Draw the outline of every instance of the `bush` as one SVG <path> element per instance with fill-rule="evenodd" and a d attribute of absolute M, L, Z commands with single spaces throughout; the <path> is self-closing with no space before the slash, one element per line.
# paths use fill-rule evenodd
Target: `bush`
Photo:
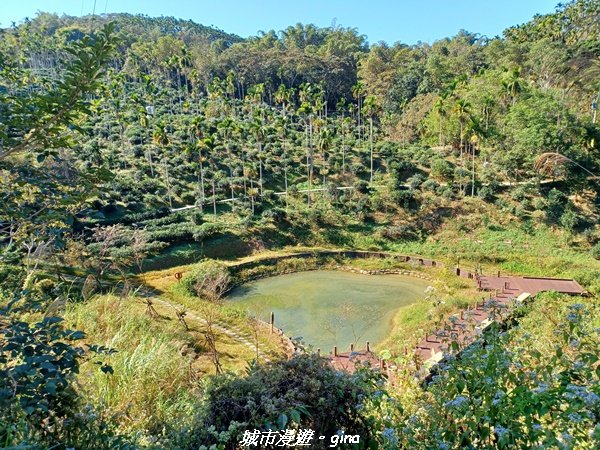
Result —
<path fill-rule="evenodd" d="M 396 188 L 402 185 L 417 171 L 417 167 L 411 161 L 406 159 L 403 159 L 393 164 L 392 169 L 392 175 Z"/>
<path fill-rule="evenodd" d="M 428 191 L 435 192 L 439 186 L 439 184 L 436 180 L 432 179 L 428 179 L 421 185 L 422 189 Z"/>
<path fill-rule="evenodd" d="M 588 310 L 581 304 L 572 304 L 558 323 L 554 333 L 547 338 L 554 340 L 545 352 L 540 342 L 525 334 L 519 335 L 518 330 L 503 334 L 494 324 L 486 335 L 486 345 L 476 344 L 464 349 L 460 358 L 450 357 L 428 388 L 429 395 L 422 397 L 417 414 L 407 414 L 404 422 L 396 425 L 401 444 L 398 448 L 491 448 L 497 449 L 526 448 L 596 448 L 600 433 L 598 425 L 598 408 L 600 404 L 600 386 L 596 369 L 600 342 L 593 323 L 593 307 Z M 563 305 L 565 300 L 553 294 L 543 294 L 543 298 L 536 299 L 546 307 L 554 303 L 553 296 Z M 539 322 L 547 322 L 544 318 L 549 317 L 547 309 L 541 317 L 532 317 Z"/>
<path fill-rule="evenodd" d="M 193 239 L 198 242 L 201 242 L 207 238 L 214 236 L 223 231 L 223 225 L 216 223 L 205 223 L 201 225 L 196 227 L 195 228 L 193 234 Z"/>
<path fill-rule="evenodd" d="M 563 228 L 572 233 L 577 227 L 580 223 L 580 217 L 576 212 L 569 208 L 561 215 L 560 219 L 560 223 Z"/>
<path fill-rule="evenodd" d="M 21 302 L 0 310 L 3 321 L 0 331 L 0 445 L 4 448 L 63 448 L 67 447 L 107 449 L 112 448 L 123 448 L 112 433 L 112 427 L 101 419 L 93 420 L 91 415 L 81 414 L 81 401 L 76 388 L 76 378 L 81 360 L 92 352 L 100 354 L 107 353 L 107 349 L 94 345 L 87 345 L 89 351 L 76 344 L 86 336 L 80 331 L 71 330 L 63 326 L 63 318 L 47 316 L 37 322 L 28 323 L 22 320 L 23 316 L 31 314 L 39 306 L 38 299 L 25 292 L 17 293 Z M 103 379 L 113 372 L 113 368 L 98 361 Z M 87 412 L 94 413 L 90 407 Z"/>
<path fill-rule="evenodd" d="M 484 186 L 479 189 L 477 193 L 479 197 L 483 200 L 487 202 L 490 202 L 494 200 L 494 192 L 492 188 L 488 186 Z"/>
<path fill-rule="evenodd" d="M 204 222 L 204 215 L 202 212 L 198 211 L 194 211 L 191 216 L 192 222 L 196 225 L 202 225 Z"/>
<path fill-rule="evenodd" d="M 394 201 L 401 207 L 405 209 L 409 209 L 415 203 L 415 198 L 412 190 L 401 190 L 393 192 L 392 196 Z"/>
<path fill-rule="evenodd" d="M 184 223 L 174 223 L 160 227 L 148 232 L 148 239 L 154 241 L 160 241 L 169 243 L 191 241 L 193 238 L 193 231 L 194 225 L 185 221 Z"/>
<path fill-rule="evenodd" d="M 600 260 L 600 242 L 599 242 L 592 247 L 591 252 L 592 255 L 595 259 Z"/>
<path fill-rule="evenodd" d="M 406 225 L 402 225 L 387 227 L 381 232 L 382 237 L 389 240 L 393 241 L 402 240 L 411 241 L 418 240 L 420 237 L 418 231 L 414 226 L 405 224 Z"/>
<path fill-rule="evenodd" d="M 537 197 L 533 199 L 532 205 L 535 210 L 540 211 L 544 211 L 546 207 L 546 203 L 544 199 L 540 197 Z"/>
<path fill-rule="evenodd" d="M 522 201 L 527 197 L 529 189 L 527 186 L 518 186 L 513 190 L 511 194 L 511 198 L 516 201 Z"/>
<path fill-rule="evenodd" d="M 527 216 L 527 212 L 524 206 L 522 205 L 518 205 L 514 207 L 513 214 L 518 218 L 522 220 L 526 218 Z"/>
<path fill-rule="evenodd" d="M 453 200 L 455 197 L 454 191 L 449 187 L 441 187 L 440 195 L 445 199 L 448 200 Z"/>
<path fill-rule="evenodd" d="M 229 289 L 230 283 L 230 273 L 228 268 L 224 265 L 215 261 L 205 261 L 198 264 L 187 274 L 182 278 L 181 283 L 183 287 L 189 294 L 198 296 L 208 300 L 217 300 Z"/>
<path fill-rule="evenodd" d="M 547 198 L 545 211 L 547 221 L 552 224 L 558 224 L 562 215 L 563 215 L 567 201 L 565 194 L 560 191 L 556 189 L 552 189 L 549 193 Z"/>
<path fill-rule="evenodd" d="M 252 364 L 246 377 L 237 378 L 229 375 L 215 378 L 213 383 L 208 385 L 206 392 L 206 412 L 201 423 L 211 424 L 214 430 L 199 427 L 196 445 L 224 444 L 224 448 L 233 448 L 240 440 L 244 430 L 280 430 L 288 428 L 311 429 L 318 435 L 333 436 L 341 430 L 354 434 L 359 434 L 362 447 L 375 448 L 374 436 L 368 419 L 358 406 L 371 397 L 383 397 L 383 379 L 377 372 L 367 369 L 359 370 L 353 375 L 334 370 L 327 361 L 317 356 L 303 354 L 288 360 L 282 360 L 259 366 Z"/>
<path fill-rule="evenodd" d="M 420 174 L 415 174 L 406 181 L 409 185 L 411 189 L 417 189 L 422 185 L 425 180 L 425 178 Z"/>
<path fill-rule="evenodd" d="M 598 242 L 598 238 L 593 227 L 587 227 L 582 233 L 582 237 L 591 245 L 597 244 L 595 243 Z"/>
<path fill-rule="evenodd" d="M 279 208 L 273 208 L 271 209 L 266 210 L 260 215 L 264 218 L 273 220 L 274 223 L 280 223 L 284 222 L 287 216 L 285 209 Z"/>
<path fill-rule="evenodd" d="M 441 158 L 437 158 L 439 159 L 435 159 L 431 165 L 431 176 L 439 180 L 446 181 L 451 181 L 453 177 L 454 171 L 453 167 L 449 162 Z"/>

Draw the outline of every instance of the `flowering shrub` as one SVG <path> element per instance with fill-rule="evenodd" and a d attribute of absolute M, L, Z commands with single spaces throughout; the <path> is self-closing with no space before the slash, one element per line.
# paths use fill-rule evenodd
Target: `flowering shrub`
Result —
<path fill-rule="evenodd" d="M 502 333 L 499 326 L 493 326 L 486 336 L 485 341 L 467 348 L 457 357 L 451 357 L 417 403 L 396 427 L 399 439 L 396 447 L 421 448 L 593 448 L 600 439 L 600 369 L 598 362 L 600 351 L 599 330 L 593 327 L 590 310 L 579 303 L 571 306 L 556 330 L 556 339 L 551 352 L 545 353 L 534 347 L 529 336 L 519 337 L 517 332 Z"/>
<path fill-rule="evenodd" d="M 205 398 L 206 408 L 198 417 L 198 425 L 193 432 L 192 446 L 205 445 L 223 445 L 227 448 L 236 448 L 244 430 L 254 430 L 312 429 L 316 435 L 331 436 L 341 432 L 361 435 L 361 443 L 353 448 L 377 448 L 372 433 L 375 423 L 372 413 L 386 396 L 383 390 L 383 377 L 376 371 L 364 368 L 353 374 L 335 371 L 323 358 L 312 355 L 299 355 L 289 360 L 283 360 L 261 365 L 251 365 L 245 377 L 226 375 L 216 377 L 206 385 Z M 388 429 L 384 439 L 394 440 L 394 430 Z M 322 448 L 317 440 L 311 448 Z"/>

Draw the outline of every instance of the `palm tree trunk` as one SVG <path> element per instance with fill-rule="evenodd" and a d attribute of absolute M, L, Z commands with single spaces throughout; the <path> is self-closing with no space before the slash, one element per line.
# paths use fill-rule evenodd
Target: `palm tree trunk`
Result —
<path fill-rule="evenodd" d="M 459 165 L 461 169 L 459 179 L 459 190 L 461 191 L 462 195 L 464 195 L 463 186 L 462 174 L 463 162 L 463 125 L 461 120 L 460 127 L 460 136 L 459 151 L 460 149 Z"/>
<path fill-rule="evenodd" d="M 284 175 L 285 189 L 286 207 L 286 211 L 288 207 L 288 175 L 287 164 L 286 167 L 284 169 Z"/>
<path fill-rule="evenodd" d="M 373 157 L 373 121 L 372 117 L 369 118 L 370 132 L 369 140 L 370 150 L 370 184 L 374 183 L 373 182 L 373 172 L 374 168 Z"/>
<path fill-rule="evenodd" d="M 215 217 L 217 214 L 216 200 L 215 189 L 215 181 L 213 177 L 212 182 L 212 188 L 213 206 L 213 213 Z"/>
<path fill-rule="evenodd" d="M 312 134 L 313 136 L 312 121 L 312 117 L 310 117 L 309 122 L 309 190 L 313 189 L 312 188 L 312 181 L 314 170 L 314 166 L 313 168 L 314 162 L 313 145 Z M 310 193 L 309 191 L 309 195 L 310 197 Z"/>
<path fill-rule="evenodd" d="M 163 161 L 163 162 L 165 174 L 165 179 L 167 190 L 167 194 L 169 202 L 169 205 L 171 209 L 173 208 L 171 187 L 168 168 L 168 165 L 166 161 L 167 160 Z"/>
<path fill-rule="evenodd" d="M 259 178 L 260 192 L 260 196 L 263 197 L 263 177 L 262 158 L 262 145 L 263 144 L 259 143 Z"/>
<path fill-rule="evenodd" d="M 475 145 L 473 144 L 471 144 L 472 150 L 472 180 L 471 193 L 471 197 L 475 196 L 474 195 L 475 172 Z"/>
<path fill-rule="evenodd" d="M 204 177 L 202 161 L 200 159 L 200 177 L 201 191 L 200 206 L 201 212 L 203 209 L 203 204 L 205 200 L 205 194 Z"/>

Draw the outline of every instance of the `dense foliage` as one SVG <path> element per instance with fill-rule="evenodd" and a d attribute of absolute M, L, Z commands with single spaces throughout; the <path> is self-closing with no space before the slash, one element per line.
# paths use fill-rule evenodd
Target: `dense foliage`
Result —
<path fill-rule="evenodd" d="M 245 377 L 225 377 L 217 380 L 206 391 L 206 414 L 204 418 L 206 428 L 199 426 L 199 433 L 210 432 L 201 437 L 205 444 L 214 440 L 227 443 L 227 448 L 235 448 L 235 444 L 240 441 L 244 430 L 263 429 L 313 429 L 316 436 L 327 436 L 327 442 L 322 444 L 326 448 L 330 442 L 329 437 L 342 431 L 360 435 L 364 446 L 372 445 L 375 439 L 372 435 L 373 420 L 366 406 L 359 413 L 357 404 L 370 403 L 368 398 L 382 396 L 382 377 L 372 370 L 364 370 L 352 375 L 338 373 L 321 358 L 305 355 L 267 365 L 251 367 Z M 318 448 L 319 442 L 313 442 L 313 447 Z"/>
<path fill-rule="evenodd" d="M 380 375 L 367 369 L 347 376 L 309 355 L 260 364 L 258 321 L 223 307 L 222 296 L 234 281 L 287 269 L 312 268 L 316 260 L 290 259 L 280 266 L 248 265 L 238 274 L 221 262 L 203 261 L 182 277 L 181 265 L 207 258 L 228 259 L 291 246 L 400 250 L 442 259 L 450 267 L 464 257 L 470 264 L 523 274 L 574 276 L 594 295 L 600 293 L 600 239 L 599 218 L 600 130 L 596 110 L 600 86 L 600 1 L 572 0 L 551 13 L 505 31 L 503 37 L 490 38 L 465 31 L 431 44 L 370 44 L 356 29 L 299 24 L 246 39 L 185 20 L 116 14 L 80 18 L 43 13 L 0 32 L 0 446 L 26 448 L 234 448 L 245 428 L 311 428 L 321 434 L 359 433 L 370 448 L 593 448 L 599 438 L 598 305 L 593 296 L 582 305 L 552 294 L 518 312 L 513 331 L 493 327 L 483 340 L 449 362 L 428 387 L 415 382 L 409 357 L 398 356 L 409 340 L 403 335 L 386 356 L 399 361 L 394 386 L 383 387 Z M 227 373 L 226 358 L 249 351 L 229 328 L 252 330 L 256 359 L 244 375 Z M 174 268 L 168 277 L 181 282 L 162 291 L 141 287 L 150 268 Z M 423 307 L 401 325 L 415 335 L 428 325 Z M 470 301 L 450 297 L 443 314 Z M 450 293 L 463 281 L 453 279 L 443 287 Z"/>
<path fill-rule="evenodd" d="M 518 330 L 504 334 L 493 328 L 486 337 L 485 345 L 476 345 L 464 351 L 459 359 L 452 359 L 440 375 L 435 377 L 420 411 L 410 418 L 408 428 L 402 428 L 397 434 L 408 448 L 505 448 L 593 448 L 600 439 L 600 372 L 598 368 L 599 340 L 598 331 L 591 324 L 594 311 L 585 308 L 584 304 L 572 303 L 561 318 L 551 345 L 540 346 L 531 342 L 535 337 Z M 558 297 L 542 296 L 539 301 L 557 302 Z"/>

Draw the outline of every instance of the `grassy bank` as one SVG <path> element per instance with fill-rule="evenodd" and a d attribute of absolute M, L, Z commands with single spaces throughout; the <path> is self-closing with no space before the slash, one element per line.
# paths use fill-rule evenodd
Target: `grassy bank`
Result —
<path fill-rule="evenodd" d="M 155 301 L 153 307 L 158 315 L 151 318 L 146 312 L 146 305 L 141 298 L 106 295 L 92 298 L 82 303 L 70 304 L 64 316 L 68 324 L 86 333 L 86 343 L 103 346 L 116 352 L 109 355 L 102 355 L 83 362 L 80 372 L 79 381 L 80 387 L 96 410 L 115 417 L 122 429 L 128 431 L 145 430 L 157 434 L 164 425 L 180 425 L 190 418 L 201 404 L 202 378 L 215 373 L 204 337 L 204 323 L 189 316 L 185 318 L 189 331 L 178 321 L 174 309 Z M 241 373 L 256 356 L 253 350 L 228 334 L 217 331 L 217 345 L 223 370 Z M 273 357 L 281 356 L 283 352 L 277 341 L 269 336 L 266 330 L 259 330 L 259 349 Z M 97 362 L 110 365 L 115 373 L 104 373 L 98 369 Z M 238 324 L 245 323 L 245 316 L 236 316 L 228 319 Z M 190 299 L 185 303 L 190 313 L 197 299 Z"/>
<path fill-rule="evenodd" d="M 352 258 L 325 256 L 312 256 L 306 257 L 292 256 L 300 252 L 295 247 L 277 252 L 269 251 L 234 261 L 225 262 L 232 274 L 234 283 L 242 283 L 253 279 L 287 273 L 319 269 L 368 271 L 391 270 L 400 270 L 407 274 L 428 279 L 435 288 L 437 295 L 444 299 L 444 305 L 438 310 L 443 314 L 448 315 L 476 302 L 480 297 L 473 282 L 456 277 L 450 267 L 424 267 L 412 262 L 403 262 L 395 258 Z M 430 305 L 425 300 L 400 309 L 394 318 L 392 331 L 387 339 L 376 347 L 400 353 L 407 346 L 411 345 L 415 335 L 421 334 L 433 326 L 433 318 L 429 317 Z M 175 273 L 187 274 L 194 268 L 193 264 L 160 271 L 146 273 L 143 278 L 147 284 L 160 291 L 165 295 L 187 305 L 192 304 L 198 300 L 185 294 L 176 281 Z M 317 255 L 321 252 L 331 252 L 331 249 L 309 249 L 305 248 L 301 251 Z"/>

